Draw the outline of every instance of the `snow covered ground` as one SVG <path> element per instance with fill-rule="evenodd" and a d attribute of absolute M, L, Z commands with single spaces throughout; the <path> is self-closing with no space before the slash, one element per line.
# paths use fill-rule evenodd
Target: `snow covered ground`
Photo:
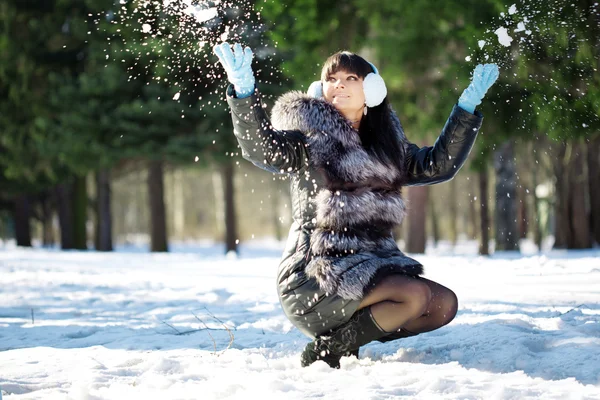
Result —
<path fill-rule="evenodd" d="M 361 349 L 360 358 L 343 358 L 341 370 L 331 370 L 321 361 L 303 370 L 299 365 L 299 352 L 309 340 L 293 328 L 281 312 L 275 288 L 276 271 L 281 245 L 244 247 L 240 259 L 223 258 L 219 246 L 180 246 L 169 254 L 151 254 L 126 248 L 112 254 L 0 247 L 0 387 L 4 399 L 316 399 L 600 399 L 600 251 L 572 252 L 550 252 L 540 255 L 497 254 L 490 258 L 481 258 L 463 249 L 453 254 L 437 250 L 415 257 L 425 265 L 427 277 L 451 287 L 461 300 L 458 316 L 448 327 L 419 336 L 385 344 L 371 344 Z"/>

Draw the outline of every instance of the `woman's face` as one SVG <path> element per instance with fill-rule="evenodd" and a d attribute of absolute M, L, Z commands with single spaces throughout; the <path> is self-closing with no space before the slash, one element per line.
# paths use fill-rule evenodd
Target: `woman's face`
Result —
<path fill-rule="evenodd" d="M 338 71 L 326 77 L 326 79 L 323 83 L 323 93 L 326 100 L 333 104 L 336 109 L 345 114 L 349 114 L 362 112 L 365 103 L 365 99 L 363 85 L 363 79 L 356 74 L 344 71 Z"/>

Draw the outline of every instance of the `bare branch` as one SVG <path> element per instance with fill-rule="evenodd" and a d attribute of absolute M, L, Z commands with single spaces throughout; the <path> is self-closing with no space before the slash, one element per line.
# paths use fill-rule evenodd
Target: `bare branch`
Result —
<path fill-rule="evenodd" d="M 207 332 L 209 336 L 213 342 L 215 354 L 217 351 L 217 347 L 216 342 L 213 337 L 210 333 L 211 332 Z M 194 315 L 194 317 L 204 325 L 206 329 L 209 329 L 207 325 L 197 316 L 192 312 L 192 315 Z"/>
<path fill-rule="evenodd" d="M 230 338 L 229 342 L 227 346 L 221 353 L 222 354 L 227 350 L 230 348 L 234 341 L 235 336 L 234 335 L 230 328 L 222 321 L 213 314 L 205 307 L 204 308 L 204 309 L 210 317 L 214 319 L 220 323 L 225 329 L 228 333 Z M 196 319 L 202 323 L 208 330 L 208 327 L 204 321 L 203 321 L 199 318 L 193 313 L 192 313 Z M 217 352 L 216 345 L 216 343 L 213 337 L 211 335 L 211 339 L 212 339 L 215 346 L 215 353 Z M 221 354 L 215 354 L 218 356 Z"/>
<path fill-rule="evenodd" d="M 231 347 L 234 341 L 235 337 L 231 329 L 227 325 L 208 310 L 205 306 L 204 308 L 209 316 L 220 323 L 223 327 L 222 329 L 218 328 L 210 328 L 202 319 L 198 317 L 195 313 L 191 312 L 195 319 L 201 323 L 203 327 L 196 329 L 189 330 L 185 331 L 181 331 L 176 328 L 172 325 L 166 322 L 161 320 L 161 322 L 169 327 L 175 331 L 177 335 L 185 335 L 194 333 L 206 330 L 213 343 L 214 349 L 214 354 L 218 356 L 227 350 Z M 228 344 L 226 348 L 219 353 L 217 347 L 216 341 L 210 331 L 223 331 L 223 330 L 227 331 L 230 339 Z M 233 329 L 235 330 L 235 326 Z"/>
<path fill-rule="evenodd" d="M 210 316 L 214 319 L 220 323 L 224 326 L 225 326 L 225 323 L 224 323 L 218 318 L 213 314 L 205 307 L 203 307 L 209 315 Z M 235 326 L 233 329 L 236 330 Z"/>
<path fill-rule="evenodd" d="M 168 326 L 174 330 L 179 335 L 182 333 L 177 329 L 171 325 L 164 321 L 160 321 L 164 324 Z"/>

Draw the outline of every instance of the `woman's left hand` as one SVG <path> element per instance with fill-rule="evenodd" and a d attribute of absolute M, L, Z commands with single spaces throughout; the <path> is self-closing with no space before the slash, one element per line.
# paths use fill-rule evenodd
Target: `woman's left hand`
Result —
<path fill-rule="evenodd" d="M 474 113 L 475 107 L 480 104 L 487 91 L 496 81 L 499 75 L 499 67 L 495 64 L 487 64 L 483 65 L 479 64 L 474 70 L 471 84 L 465 90 L 459 98 L 458 105 L 465 110 Z"/>

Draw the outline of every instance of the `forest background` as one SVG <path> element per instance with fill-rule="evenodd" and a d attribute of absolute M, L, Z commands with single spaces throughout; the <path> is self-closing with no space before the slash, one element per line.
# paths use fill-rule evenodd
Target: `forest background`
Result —
<path fill-rule="evenodd" d="M 283 92 L 293 89 L 305 90 L 319 76 L 321 63 L 333 52 L 346 49 L 357 52 L 376 65 L 387 84 L 389 98 L 401 120 L 409 140 L 422 146 L 433 144 L 477 63 L 494 62 L 500 65 L 501 77 L 479 108 L 486 118 L 468 162 L 454 180 L 444 184 L 403 190 L 410 204 L 408 217 L 396 234 L 405 252 L 418 253 L 440 241 L 478 240 L 480 253 L 518 249 L 522 239 L 530 239 L 539 248 L 589 248 L 600 244 L 600 8 L 595 1 L 502 2 L 497 0 L 427 1 L 380 0 L 374 3 L 361 1 L 274 0 L 241 2 L 176 0 L 3 0 L 0 7 L 0 243 L 14 239 L 19 246 L 43 245 L 71 249 L 113 250 L 117 245 L 141 244 L 153 251 L 168 251 L 170 242 L 222 241 L 226 252 L 237 251 L 238 243 L 267 238 L 284 239 L 291 219 L 287 177 L 264 172 L 240 157 L 224 95 L 227 81 L 211 50 L 215 43 L 239 41 L 255 50 L 253 68 L 267 108 Z"/>

